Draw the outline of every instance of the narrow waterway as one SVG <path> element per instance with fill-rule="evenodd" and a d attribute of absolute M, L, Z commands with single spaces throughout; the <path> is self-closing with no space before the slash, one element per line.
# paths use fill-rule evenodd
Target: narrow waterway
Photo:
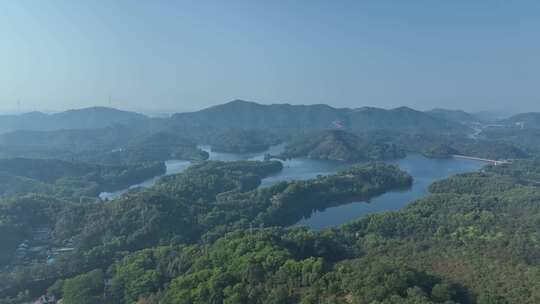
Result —
<path fill-rule="evenodd" d="M 486 164 L 480 161 L 459 159 L 430 159 L 418 154 L 409 154 L 408 156 L 392 163 L 397 163 L 401 169 L 409 173 L 414 179 L 412 187 L 404 191 L 392 191 L 374 198 L 369 201 L 354 202 L 339 206 L 328 208 L 322 211 L 318 211 L 314 213 L 308 218 L 302 220 L 297 224 L 308 226 L 314 229 L 320 229 L 332 226 L 337 226 L 370 213 L 395 210 L 401 209 L 410 203 L 428 194 L 428 186 L 435 181 L 447 178 L 452 175 L 479 170 Z"/>
<path fill-rule="evenodd" d="M 170 160 L 165 162 L 166 168 L 166 173 L 163 175 L 157 176 L 137 184 L 132 185 L 128 188 L 113 192 L 103 192 L 99 194 L 100 199 L 105 200 L 111 200 L 119 197 L 130 190 L 135 188 L 142 187 L 147 188 L 153 186 L 160 178 L 164 176 L 177 174 L 183 171 L 191 165 L 191 161 L 175 160 Z"/>
<path fill-rule="evenodd" d="M 426 195 L 428 186 L 435 181 L 446 178 L 452 175 L 481 169 L 486 163 L 474 160 L 452 158 L 448 159 L 430 159 L 418 154 L 409 154 L 405 158 L 387 162 L 396 164 L 403 170 L 409 173 L 414 179 L 413 185 L 409 190 L 388 192 L 369 201 L 354 202 L 315 212 L 310 217 L 302 219 L 298 224 L 307 226 L 313 229 L 320 229 L 332 226 L 336 226 L 370 213 L 401 209 L 408 204 Z M 284 167 L 282 171 L 262 180 L 261 187 L 267 187 L 282 181 L 302 180 L 314 178 L 320 175 L 326 175 L 333 174 L 350 165 L 341 162 L 316 160 L 305 158 L 297 158 L 283 161 Z M 267 151 L 256 153 L 244 153 L 246 154 L 215 152 L 208 146 L 200 146 L 200 148 L 208 152 L 210 160 L 228 161 L 247 160 L 263 160 L 265 154 L 277 155 L 285 148 L 283 144 L 270 147 Z M 159 176 L 126 189 L 111 193 L 103 193 L 99 196 L 103 199 L 115 199 L 132 188 L 139 187 L 150 187 L 162 176 Z M 190 161 L 178 161 L 172 160 L 166 162 L 167 170 L 167 175 L 180 173 L 190 166 Z"/>

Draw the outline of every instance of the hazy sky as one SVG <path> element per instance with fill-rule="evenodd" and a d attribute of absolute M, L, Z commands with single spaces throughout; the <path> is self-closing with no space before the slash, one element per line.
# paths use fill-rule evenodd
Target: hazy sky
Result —
<path fill-rule="evenodd" d="M 316 1 L 312 0 L 226 1 L 187 1 L 35 0 L 0 0 L 0 111 L 16 110 L 19 99 L 23 110 L 57 110 L 109 104 L 109 95 L 115 108 L 150 111 L 183 111 L 196 109 L 238 98 L 266 103 L 325 103 L 342 107 L 376 106 L 389 108 L 404 105 L 422 109 L 437 107 L 460 108 L 472 111 L 489 109 L 519 111 L 540 109 L 540 1 L 457 1 L 428 0 L 424 1 Z"/>

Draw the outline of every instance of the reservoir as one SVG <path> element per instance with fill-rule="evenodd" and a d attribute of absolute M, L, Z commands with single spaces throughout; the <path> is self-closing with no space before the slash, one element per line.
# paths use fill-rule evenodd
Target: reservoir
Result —
<path fill-rule="evenodd" d="M 404 191 L 395 191 L 387 192 L 366 202 L 354 202 L 334 207 L 328 208 L 322 211 L 317 211 L 308 218 L 301 220 L 298 225 L 308 226 L 314 229 L 320 229 L 332 226 L 336 226 L 358 218 L 364 215 L 377 212 L 397 210 L 401 209 L 412 202 L 427 195 L 429 185 L 434 182 L 456 174 L 467 172 L 476 171 L 482 168 L 486 163 L 478 161 L 452 158 L 448 159 L 433 159 L 427 158 L 419 154 L 409 154 L 405 158 L 390 162 L 397 164 L 403 170 L 409 173 L 413 178 L 413 183 L 412 187 Z"/>
<path fill-rule="evenodd" d="M 486 163 L 481 161 L 455 158 L 443 159 L 431 159 L 418 154 L 408 154 L 405 158 L 386 162 L 396 164 L 412 176 L 414 180 L 412 187 L 406 190 L 389 192 L 367 201 L 354 202 L 314 212 L 310 217 L 302 219 L 297 225 L 307 226 L 313 229 L 320 229 L 339 225 L 371 213 L 387 211 L 398 210 L 410 203 L 428 194 L 428 186 L 435 181 L 443 179 L 456 174 L 480 170 Z M 326 175 L 333 174 L 351 164 L 333 161 L 316 160 L 305 158 L 296 158 L 283 161 L 283 171 L 262 180 L 261 187 L 267 187 L 282 181 L 301 180 L 314 178 L 320 175 Z M 265 154 L 277 154 L 284 149 L 284 144 L 270 147 L 267 151 L 256 153 L 239 154 L 235 153 L 226 153 L 211 151 L 210 146 L 200 146 L 200 148 L 208 152 L 210 160 L 228 161 L 247 160 L 263 160 Z M 177 174 L 186 169 L 191 163 L 187 161 L 171 161 L 166 161 L 167 171 L 166 175 Z M 125 189 L 112 193 L 102 193 L 99 197 L 113 199 L 130 190 Z M 130 187 L 150 187 L 161 177 L 156 177 L 152 179 Z"/>
<path fill-rule="evenodd" d="M 99 194 L 100 199 L 105 200 L 111 200 L 119 197 L 123 194 L 127 192 L 131 189 L 142 187 L 147 188 L 153 186 L 162 176 L 172 175 L 180 173 L 192 164 L 190 161 L 174 160 L 170 160 L 165 162 L 166 168 L 166 174 L 155 177 L 137 184 L 132 185 L 128 188 L 117 191 L 111 192 L 103 192 Z"/>

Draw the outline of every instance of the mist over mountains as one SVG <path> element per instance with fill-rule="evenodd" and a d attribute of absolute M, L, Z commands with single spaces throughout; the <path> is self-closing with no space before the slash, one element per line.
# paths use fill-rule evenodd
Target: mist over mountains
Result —
<path fill-rule="evenodd" d="M 331 128 L 343 128 L 355 131 L 399 128 L 403 131 L 462 132 L 464 128 L 451 119 L 403 107 L 389 110 L 369 107 L 353 109 L 343 108 L 339 109 L 326 105 L 300 105 L 280 104 L 264 105 L 253 102 L 237 100 L 224 104 L 204 109 L 200 111 L 174 114 L 171 118 L 151 118 L 142 114 L 103 107 L 95 107 L 73 110 L 52 114 L 46 114 L 39 112 L 31 112 L 19 115 L 0 115 L 0 132 L 4 133 L 17 130 L 49 131 L 67 129 L 92 129 L 109 127 L 114 125 L 166 127 L 193 128 L 211 128 L 260 129 L 271 128 L 284 131 L 288 130 L 303 131 L 321 130 Z"/>
<path fill-rule="evenodd" d="M 372 107 L 348 108 L 335 108 L 325 104 L 305 105 L 276 104 L 266 105 L 240 100 L 235 100 L 230 102 L 193 112 L 176 113 L 169 118 L 152 118 L 143 114 L 104 107 L 95 107 L 71 110 L 53 114 L 46 114 L 39 112 L 31 112 L 19 115 L 0 115 L 0 134 L 17 130 L 48 131 L 71 129 L 95 129 L 121 125 L 134 127 L 138 129 L 156 129 L 173 127 L 180 129 L 272 129 L 276 131 L 292 131 L 301 132 L 316 131 L 335 128 L 359 132 L 379 130 L 397 130 L 401 132 L 414 133 L 422 132 L 447 134 L 469 132 L 467 125 L 485 120 L 474 114 L 459 110 L 436 109 L 424 112 L 405 107 L 386 109 Z M 511 125 L 522 122 L 518 127 L 529 128 L 540 128 L 540 113 L 531 112 L 517 115 L 497 122 L 502 124 Z"/>
<path fill-rule="evenodd" d="M 468 299 L 437 282 L 457 282 L 480 295 L 493 293 L 493 288 L 468 282 L 468 276 L 485 277 L 476 269 L 453 278 L 453 266 L 443 270 L 423 263 L 428 258 L 440 264 L 441 252 L 454 254 L 462 263 L 479 260 L 476 247 L 494 253 L 533 247 L 539 209 L 527 204 L 540 197 L 532 188 L 539 185 L 540 113 L 526 113 L 499 120 L 486 119 L 465 111 L 442 109 L 420 111 L 407 107 L 384 109 L 372 107 L 336 108 L 326 105 L 261 104 L 238 100 L 193 112 L 179 113 L 160 118 L 111 108 L 95 107 L 50 114 L 36 112 L 0 116 L 0 235 L 4 242 L 0 255 L 0 304 L 16 304 L 47 294 L 66 300 L 66 304 L 80 303 L 79 298 L 111 299 L 110 303 L 132 303 L 142 296 L 166 300 L 147 303 L 314 303 L 311 296 L 345 299 L 366 274 L 342 274 L 342 265 L 363 260 L 370 266 L 385 259 L 406 261 L 409 268 L 436 274 L 426 286 L 422 278 L 403 278 L 405 289 L 391 292 L 413 298 L 419 295 L 405 292 L 413 289 L 421 291 L 419 299 L 434 299 L 417 303 L 495 303 Z M 345 211 L 358 217 L 353 224 L 328 216 L 341 226 L 320 232 L 295 226 L 300 222 L 326 210 L 367 202 L 383 209 L 372 214 Z M 227 294 L 221 291 L 244 283 L 238 290 L 263 288 L 253 299 L 273 299 L 275 289 L 285 291 L 289 283 L 303 287 L 292 293 L 283 292 L 283 302 L 245 300 L 209 301 Z M 263 248 L 292 250 L 277 268 L 259 268 L 266 263 L 236 254 L 247 244 L 259 244 L 245 252 L 263 257 L 281 256 Z M 511 267 L 488 281 L 536 289 L 535 279 L 506 280 L 508 272 L 522 272 L 522 267 Z M 220 282 L 223 277 L 230 281 L 208 291 L 209 296 L 198 302 L 189 300 L 199 296 L 198 288 L 211 281 Z M 454 176 L 427 189 L 429 183 L 452 173 L 479 169 L 489 162 L 483 171 Z M 195 273 L 212 274 L 218 271 L 227 275 L 214 278 L 196 276 L 195 286 L 182 284 Z M 203 254 L 191 251 L 203 245 L 211 257 L 226 256 L 209 265 Z M 344 290 L 325 285 L 333 277 L 344 281 Z M 532 251 L 523 253 L 520 261 L 537 261 L 538 256 Z M 533 231 L 518 243 L 510 243 L 525 231 Z M 93 282 L 97 284 L 82 297 L 77 294 Z M 508 198 L 508 209 L 500 209 L 501 197 Z M 376 291 L 382 280 L 369 279 Z M 504 229 L 504 233 L 489 234 L 491 228 Z M 179 265 L 194 265 L 169 272 Z M 423 248 L 411 256 L 410 248 Z M 383 242 L 374 247 L 374 236 Z M 238 261 L 249 261 L 249 265 L 239 266 Z M 524 212 L 520 217 L 504 216 Z M 411 273 L 398 267 L 397 273 Z M 393 211 L 409 203 L 411 207 Z M 395 251 L 396 241 L 403 242 Z M 359 271 L 367 267 L 352 266 Z M 171 253 L 159 254 L 164 248 Z M 466 237 L 464 243 L 455 237 Z"/>
<path fill-rule="evenodd" d="M 47 114 L 39 112 L 31 112 L 18 115 L 4 115 L 0 116 L 0 132 L 5 132 L 17 130 L 33 130 L 46 131 L 66 129 L 91 129 L 107 127 L 117 124 L 130 125 L 136 125 L 149 120 L 147 116 L 133 112 L 123 111 L 111 108 L 99 107 L 72 110 L 53 114 Z"/>
<path fill-rule="evenodd" d="M 211 145 L 212 149 L 224 152 L 252 152 L 266 150 L 269 146 L 294 140 L 304 136 L 318 136 L 327 130 L 338 130 L 353 133 L 345 137 L 351 139 L 354 134 L 377 140 L 383 147 L 387 144 L 396 144 L 408 151 L 448 157 L 451 151 L 485 157 L 512 158 L 534 152 L 540 147 L 535 141 L 540 135 L 540 113 L 526 113 L 495 121 L 487 121 L 473 114 L 458 110 L 436 109 L 424 112 L 407 107 L 384 109 L 371 107 L 347 108 L 335 108 L 325 104 L 305 105 L 276 104 L 266 105 L 239 100 L 234 101 L 193 112 L 177 113 L 167 117 L 157 118 L 138 113 L 103 107 L 96 107 L 73 110 L 52 114 L 33 112 L 20 115 L 0 115 L 0 157 L 56 158 L 104 164 L 123 164 L 138 159 L 166 160 L 170 158 L 192 159 L 205 159 L 206 155 L 196 145 Z M 351 147 L 357 145 L 350 139 L 347 144 Z M 489 146 L 479 140 L 490 141 Z"/>

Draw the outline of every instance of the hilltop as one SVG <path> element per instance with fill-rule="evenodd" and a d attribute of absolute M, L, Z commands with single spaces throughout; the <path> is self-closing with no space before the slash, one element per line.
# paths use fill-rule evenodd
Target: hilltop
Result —
<path fill-rule="evenodd" d="M 217 131 L 232 130 L 270 130 L 282 134 L 311 132 L 332 129 L 344 129 L 356 132 L 365 132 L 377 130 L 397 130 L 410 133 L 461 134 L 469 132 L 469 128 L 447 117 L 443 117 L 405 107 L 386 109 L 370 107 L 352 108 L 335 108 L 325 104 L 303 105 L 279 104 L 265 105 L 249 101 L 235 100 L 224 104 L 214 106 L 194 112 L 177 113 L 168 118 L 152 118 L 143 114 L 104 107 L 95 107 L 72 110 L 53 114 L 47 114 L 39 112 L 32 112 L 19 115 L 0 115 L 0 134 L 16 131 L 44 131 L 96 129 L 121 125 L 143 132 L 171 129 L 186 133 L 198 138 L 207 138 Z"/>
<path fill-rule="evenodd" d="M 17 130 L 35 130 L 44 131 L 68 129 L 91 129 L 102 128 L 117 125 L 135 125 L 148 122 L 150 118 L 142 114 L 104 107 L 90 107 L 51 114 L 47 114 L 39 112 L 31 112 L 19 115 L 4 115 L 0 116 L 0 133 L 4 133 Z"/>
<path fill-rule="evenodd" d="M 171 121 L 172 125 L 186 129 L 200 128 L 205 129 L 270 129 L 277 132 L 309 132 L 330 129 L 345 129 L 356 132 L 363 132 L 375 130 L 397 130 L 412 133 L 424 132 L 435 133 L 462 133 L 467 132 L 468 128 L 458 123 L 434 117 L 426 113 L 409 108 L 403 107 L 388 110 L 378 108 L 366 107 L 354 109 L 346 108 L 334 108 L 324 104 L 308 105 L 274 104 L 266 105 L 240 100 L 235 100 L 228 103 L 189 113 L 179 113 L 172 116 Z"/>
<path fill-rule="evenodd" d="M 540 129 L 540 112 L 529 112 L 515 115 L 501 121 L 505 125 L 512 127 L 524 129 Z"/>
<path fill-rule="evenodd" d="M 288 144 L 285 150 L 279 157 L 283 158 L 306 157 L 316 159 L 332 160 L 348 162 L 390 159 L 405 157 L 405 152 L 395 145 L 377 142 L 371 142 L 356 135 L 342 130 L 329 130 L 297 139 Z"/>
<path fill-rule="evenodd" d="M 446 120 L 468 125 L 468 124 L 477 123 L 483 120 L 470 113 L 466 112 L 462 110 L 451 110 L 445 109 L 438 108 L 425 112 L 437 118 L 444 119 Z"/>

